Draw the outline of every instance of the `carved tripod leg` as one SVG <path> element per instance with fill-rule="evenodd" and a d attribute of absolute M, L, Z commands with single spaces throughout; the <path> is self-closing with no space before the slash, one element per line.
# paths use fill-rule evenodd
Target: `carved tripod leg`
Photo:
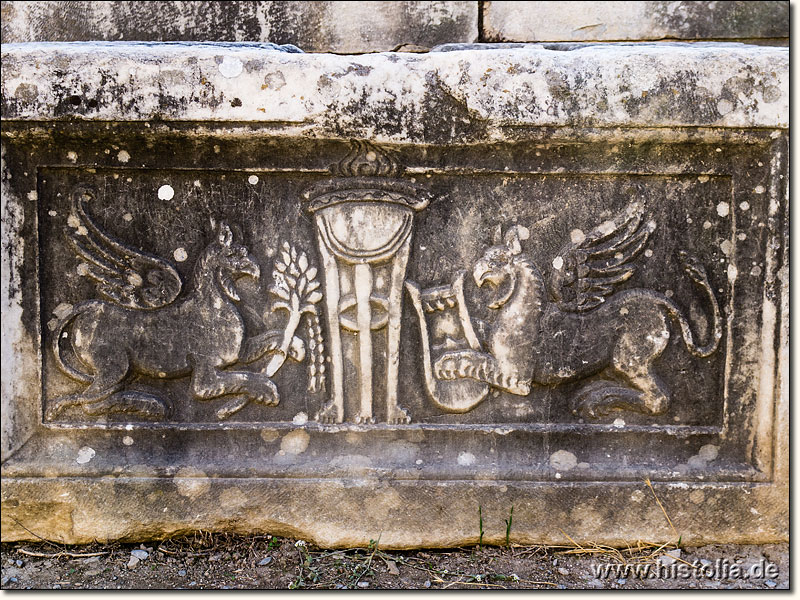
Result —
<path fill-rule="evenodd" d="M 44 416 L 48 419 L 52 419 L 58 416 L 64 409 L 75 406 L 83 406 L 88 407 L 101 402 L 122 388 L 122 383 L 128 373 L 130 366 L 129 360 L 126 354 L 117 348 L 98 347 L 92 365 L 95 375 L 90 385 L 82 393 L 57 398 L 49 402 Z M 91 412 L 87 410 L 90 414 L 97 414 L 98 411 Z"/>
<path fill-rule="evenodd" d="M 207 400 L 231 394 L 236 394 L 240 396 L 232 399 L 217 411 L 217 417 L 222 420 L 241 410 L 251 401 L 270 406 L 278 405 L 279 399 L 277 387 L 267 376 L 257 373 L 238 371 L 225 371 L 203 363 L 195 362 L 191 380 L 191 388 L 195 398 L 199 400 Z"/>
<path fill-rule="evenodd" d="M 398 399 L 399 365 L 400 360 L 399 351 L 402 313 L 402 302 L 403 282 L 410 245 L 408 240 L 395 257 L 392 270 L 388 307 L 387 338 L 386 387 L 386 422 L 392 424 L 407 424 L 411 422 L 411 418 L 407 410 L 399 406 Z"/>
<path fill-rule="evenodd" d="M 331 363 L 331 398 L 320 410 L 316 416 L 316 420 L 322 423 L 341 423 L 344 419 L 344 370 L 339 313 L 340 290 L 339 279 L 339 269 L 333 256 L 327 249 L 322 238 L 318 233 L 319 247 L 323 262 L 325 277 L 325 291 L 326 313 L 328 321 L 328 333 L 330 337 L 329 352 Z"/>
<path fill-rule="evenodd" d="M 356 264 L 354 271 L 354 283 L 356 299 L 359 357 L 359 388 L 360 408 L 356 419 L 356 423 L 374 423 L 372 408 L 372 335 L 371 327 L 372 317 L 370 300 L 373 284 L 372 270 L 369 264 Z"/>

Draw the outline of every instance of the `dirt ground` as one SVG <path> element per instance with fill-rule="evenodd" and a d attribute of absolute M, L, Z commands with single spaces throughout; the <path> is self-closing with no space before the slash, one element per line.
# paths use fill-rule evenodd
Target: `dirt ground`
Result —
<path fill-rule="evenodd" d="M 692 589 L 789 589 L 789 544 L 753 546 L 720 545 L 695 548 L 657 547 L 645 544 L 627 549 L 567 545 L 563 547 L 519 546 L 403 551 L 384 551 L 375 542 L 369 548 L 346 550 L 324 550 L 305 542 L 266 535 L 240 536 L 199 532 L 194 535 L 144 544 L 120 544 L 80 546 L 65 546 L 49 543 L 6 543 L 0 547 L 2 589 L 428 589 Z"/>

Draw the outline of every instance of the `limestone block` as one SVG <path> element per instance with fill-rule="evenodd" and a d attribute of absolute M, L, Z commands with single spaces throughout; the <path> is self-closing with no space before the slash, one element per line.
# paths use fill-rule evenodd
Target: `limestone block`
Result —
<path fill-rule="evenodd" d="M 604 1 L 536 2 L 492 1 L 483 3 L 483 39 L 490 41 L 532 42 L 537 41 L 633 41 L 671 39 L 684 40 L 702 40 L 783 39 L 788 45 L 789 31 L 789 1 L 760 2 L 738 1 L 721 2 L 691 1 L 680 2 L 662 1 Z"/>
<path fill-rule="evenodd" d="M 348 53 L 389 51 L 402 47 L 421 49 L 448 42 L 472 42 L 478 39 L 478 3 L 465 1 L 403 2 L 254 1 L 238 2 L 195 1 L 101 2 L 82 1 L 74 2 L 4 2 L 2 6 L 2 42 L 91 41 L 154 41 L 267 42 L 296 45 L 306 51 Z"/>
<path fill-rule="evenodd" d="M 300 536 L 327 547 L 365 545 L 379 537 L 382 548 L 454 546 L 478 542 L 481 509 L 484 543 L 503 543 L 512 506 L 511 542 L 565 544 L 564 532 L 579 543 L 768 542 L 788 539 L 788 49 L 725 44 L 603 45 L 554 50 L 537 46 L 344 56 L 287 52 L 265 44 L 5 44 L 2 49 L 2 261 L 3 393 L 2 540 L 50 539 L 62 542 L 157 538 L 196 528 Z"/>

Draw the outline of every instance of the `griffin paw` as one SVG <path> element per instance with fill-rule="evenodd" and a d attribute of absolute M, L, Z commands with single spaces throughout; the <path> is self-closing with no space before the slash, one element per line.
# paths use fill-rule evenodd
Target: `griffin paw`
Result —
<path fill-rule="evenodd" d="M 375 420 L 373 416 L 369 415 L 358 415 L 354 421 L 358 424 L 374 424 Z"/>
<path fill-rule="evenodd" d="M 315 419 L 318 423 L 329 424 L 340 423 L 344 420 L 339 415 L 336 406 L 332 403 L 328 403 L 316 414 Z"/>
<path fill-rule="evenodd" d="M 389 409 L 387 415 L 387 422 L 390 424 L 407 424 L 411 423 L 411 418 L 407 410 L 398 406 L 396 406 Z"/>

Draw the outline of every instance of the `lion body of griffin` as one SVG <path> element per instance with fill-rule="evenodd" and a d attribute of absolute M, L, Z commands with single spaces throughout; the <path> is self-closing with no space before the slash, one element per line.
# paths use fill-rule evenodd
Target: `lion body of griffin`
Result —
<path fill-rule="evenodd" d="M 278 389 L 267 374 L 227 369 L 232 365 L 250 363 L 278 347 L 283 332 L 271 331 L 245 339 L 245 324 L 237 306 L 239 296 L 234 284 L 237 279 L 244 277 L 258 278 L 261 270 L 245 246 L 235 243 L 230 229 L 224 222 L 219 225 L 216 238 L 207 246 L 195 265 L 191 283 L 185 295 L 178 299 L 182 286 L 179 274 L 168 261 L 125 247 L 100 231 L 85 211 L 84 203 L 94 196 L 90 191 L 79 189 L 74 193 L 73 210 L 81 226 L 68 235 L 77 255 L 84 260 L 78 271 L 96 281 L 99 291 L 109 300 L 89 300 L 78 304 L 57 324 L 52 343 L 54 356 L 60 369 L 74 379 L 89 385 L 83 391 L 51 400 L 47 404 L 46 417 L 52 420 L 68 407 L 79 406 L 89 415 L 117 412 L 141 414 L 150 418 L 164 418 L 167 408 L 160 397 L 137 390 L 124 390 L 124 384 L 134 374 L 162 380 L 190 375 L 191 392 L 195 399 L 205 400 L 232 395 L 233 399 L 218 411 L 218 419 L 226 418 L 251 401 L 273 406 L 278 403 Z M 303 360 L 302 342 L 295 338 L 287 353 L 296 360 Z"/>
<path fill-rule="evenodd" d="M 604 223 L 579 242 L 568 244 L 554 261 L 549 283 L 522 250 L 521 239 L 526 239 L 524 227 L 513 227 L 506 233 L 505 243 L 490 247 L 474 267 L 473 276 L 477 285 L 493 284 L 499 296 L 489 307 L 497 311 L 486 342 L 488 352 L 461 350 L 444 353 L 433 366 L 439 379 L 472 378 L 513 394 L 528 396 L 533 386 L 550 386 L 602 374 L 601 379 L 588 384 L 577 393 L 575 412 L 595 418 L 622 409 L 654 415 L 663 414 L 670 405 L 670 394 L 653 369 L 653 362 L 665 351 L 671 335 L 670 322 L 678 324 L 685 345 L 692 355 L 705 358 L 715 352 L 722 336 L 721 313 L 704 268 L 695 258 L 679 253 L 685 272 L 706 295 L 713 311 L 709 341 L 703 346 L 696 345 L 688 322 L 677 305 L 662 293 L 645 289 L 615 290 L 616 285 L 628 279 L 636 269 L 629 263 L 641 252 L 656 224 L 643 222 L 643 212 L 634 205 L 614 219 Z"/>

